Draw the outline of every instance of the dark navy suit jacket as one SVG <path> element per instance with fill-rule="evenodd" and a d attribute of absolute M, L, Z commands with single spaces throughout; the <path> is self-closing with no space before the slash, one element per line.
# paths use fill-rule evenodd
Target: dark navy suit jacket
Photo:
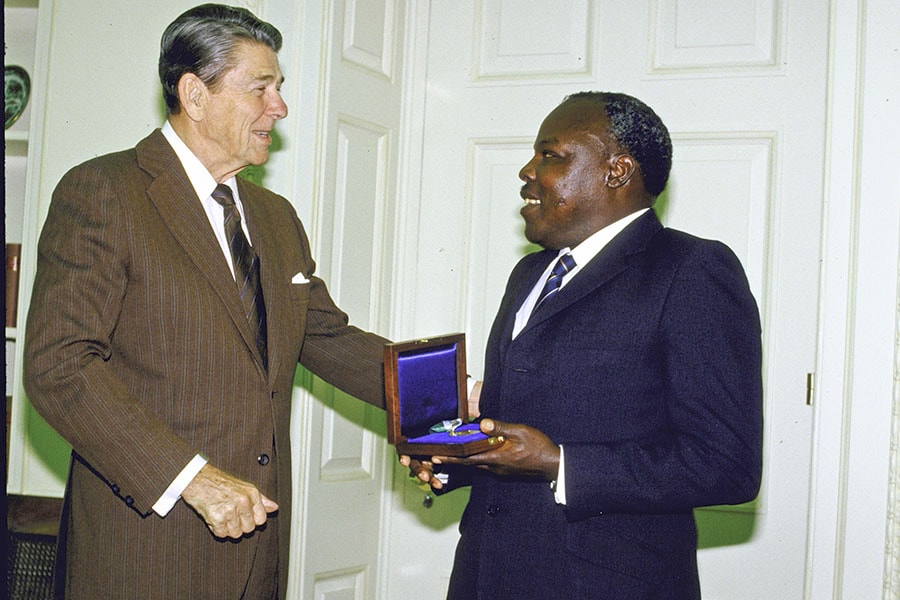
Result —
<path fill-rule="evenodd" d="M 697 534 L 692 509 L 697 506 L 740 503 L 756 497 L 761 477 L 762 407 L 760 322 L 757 308 L 738 258 L 724 245 L 663 227 L 650 210 L 622 231 L 555 296 L 538 310 L 514 341 L 511 336 L 515 314 L 556 252 L 544 251 L 525 256 L 512 272 L 487 344 L 481 407 L 483 416 L 533 426 L 564 447 L 567 504 L 558 506 L 547 482 L 519 481 L 470 470 L 471 496 L 460 525 L 461 536 L 451 581 L 450 598 L 499 600 L 507 598 L 688 599 L 700 597 L 696 563 Z"/>

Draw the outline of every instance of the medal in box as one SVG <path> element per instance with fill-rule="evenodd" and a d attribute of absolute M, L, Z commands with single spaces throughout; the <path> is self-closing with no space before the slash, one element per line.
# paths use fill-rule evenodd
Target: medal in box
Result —
<path fill-rule="evenodd" d="M 438 337 L 385 344 L 384 356 L 387 426 L 388 441 L 395 445 L 398 454 L 422 457 L 441 456 L 468 456 L 496 447 L 498 441 L 481 432 L 477 424 L 468 422 L 465 341 L 465 334 L 450 334 Z"/>

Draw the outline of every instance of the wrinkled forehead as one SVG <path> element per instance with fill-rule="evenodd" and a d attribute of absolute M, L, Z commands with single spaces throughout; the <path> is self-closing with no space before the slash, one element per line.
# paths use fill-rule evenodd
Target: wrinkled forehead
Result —
<path fill-rule="evenodd" d="M 277 52 L 267 45 L 253 41 L 241 41 L 233 47 L 229 55 L 229 63 L 226 73 L 240 74 L 248 78 L 261 81 L 274 81 L 279 84 L 284 80 L 279 64 Z"/>

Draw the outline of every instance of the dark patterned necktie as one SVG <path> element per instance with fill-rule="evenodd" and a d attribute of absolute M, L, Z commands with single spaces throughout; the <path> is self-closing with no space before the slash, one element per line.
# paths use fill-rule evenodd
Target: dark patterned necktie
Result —
<path fill-rule="evenodd" d="M 224 184 L 218 184 L 211 196 L 223 207 L 225 232 L 234 265 L 235 279 L 246 316 L 255 335 L 255 340 L 264 365 L 267 369 L 267 330 L 265 305 L 260 280 L 260 260 L 248 242 L 241 226 L 241 218 L 234 201 L 231 188 Z"/>
<path fill-rule="evenodd" d="M 551 271 L 539 296 L 535 304 L 532 314 L 543 304 L 549 299 L 553 297 L 559 290 L 562 282 L 563 276 L 574 268 L 576 264 L 573 257 L 567 253 L 560 257 Z"/>

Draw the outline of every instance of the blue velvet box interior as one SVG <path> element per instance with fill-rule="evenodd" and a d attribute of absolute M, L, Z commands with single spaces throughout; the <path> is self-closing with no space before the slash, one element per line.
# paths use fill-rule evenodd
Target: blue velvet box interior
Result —
<path fill-rule="evenodd" d="M 397 384 L 399 400 L 400 433 L 407 438 L 407 443 L 434 444 L 459 444 L 488 438 L 478 430 L 478 424 L 461 425 L 455 431 L 476 430 L 473 434 L 452 436 L 447 432 L 431 432 L 429 428 L 443 421 L 457 418 L 460 414 L 461 393 L 458 387 L 457 356 L 458 342 L 446 345 L 399 353 L 397 357 Z"/>
<path fill-rule="evenodd" d="M 459 426 L 455 430 L 457 433 L 463 431 L 471 431 L 474 433 L 452 436 L 447 432 L 428 433 L 429 434 L 413 438 L 407 440 L 407 443 L 414 444 L 461 444 L 480 440 L 484 440 L 489 437 L 480 431 L 480 426 L 476 423 L 470 423 Z"/>

